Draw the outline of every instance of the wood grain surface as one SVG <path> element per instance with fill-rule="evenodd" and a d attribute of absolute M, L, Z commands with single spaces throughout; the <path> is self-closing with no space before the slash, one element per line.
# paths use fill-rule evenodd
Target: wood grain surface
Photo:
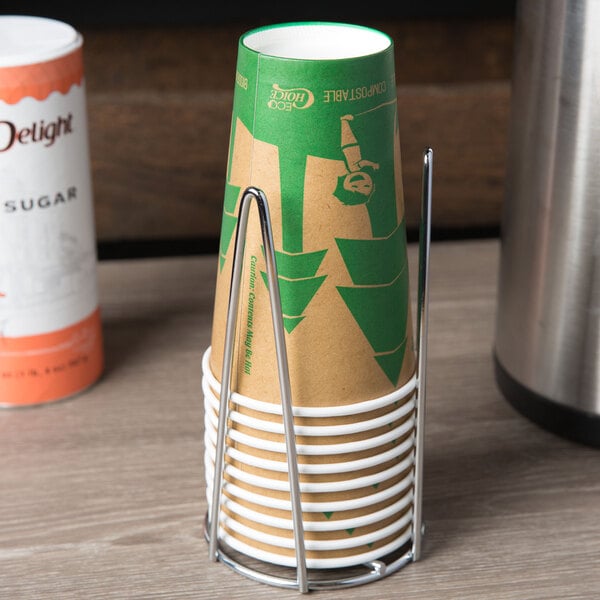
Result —
<path fill-rule="evenodd" d="M 79 397 L 41 407 L 0 411 L 0 598 L 8 600 L 238 599 L 299 598 L 300 592 L 267 586 L 232 572 L 225 564 L 210 562 L 202 525 L 207 509 L 203 463 L 203 405 L 200 360 L 210 340 L 216 256 L 102 262 L 98 268 L 107 368 L 102 379 Z M 309 596 L 336 599 L 528 600 L 571 599 L 595 600 L 600 594 L 600 462 L 598 450 L 566 441 L 539 428 L 515 412 L 501 396 L 494 381 L 492 364 L 498 243 L 494 240 L 435 243 L 432 249 L 428 351 L 423 512 L 427 527 L 422 559 L 377 582 L 340 591 L 312 591 Z M 415 282 L 417 248 L 410 244 L 411 276 Z"/>
<path fill-rule="evenodd" d="M 210 26 L 168 27 L 102 27 L 84 29 L 84 53 L 97 233 L 99 241 L 188 238 L 216 239 L 220 232 L 238 39 L 243 32 L 265 22 L 259 21 Z M 512 58 L 513 23 L 510 18 L 474 19 L 360 21 L 388 33 L 394 39 L 403 170 L 408 227 L 418 226 L 422 151 L 430 145 L 437 155 L 437 207 L 433 216 L 435 229 L 490 229 L 498 226 L 503 197 Z"/>

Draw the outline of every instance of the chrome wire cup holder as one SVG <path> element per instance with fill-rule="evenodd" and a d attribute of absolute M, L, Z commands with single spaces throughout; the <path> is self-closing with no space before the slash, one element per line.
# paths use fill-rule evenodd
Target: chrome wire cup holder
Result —
<path fill-rule="evenodd" d="M 392 552 L 361 565 L 336 569 L 308 569 L 305 542 L 296 439 L 282 310 L 270 214 L 267 199 L 263 191 L 256 187 L 248 187 L 244 192 L 241 200 L 237 225 L 225 337 L 212 487 L 212 498 L 205 519 L 205 536 L 209 545 L 209 559 L 214 562 L 220 561 L 241 575 L 272 586 L 296 589 L 302 594 L 314 590 L 337 589 L 365 584 L 388 576 L 410 563 L 421 559 L 424 530 L 422 515 L 423 478 L 423 452 L 425 417 L 428 308 L 428 280 L 431 237 L 432 165 L 433 153 L 430 147 L 423 152 L 423 161 L 417 303 L 417 327 L 414 466 L 412 505 L 412 522 L 406 542 Z M 232 393 L 231 380 L 235 335 L 247 225 L 252 201 L 257 205 L 266 264 L 271 312 L 274 332 L 287 459 L 296 568 L 274 565 L 252 558 L 233 548 L 219 536 L 220 513 L 222 502 L 228 413 Z"/>

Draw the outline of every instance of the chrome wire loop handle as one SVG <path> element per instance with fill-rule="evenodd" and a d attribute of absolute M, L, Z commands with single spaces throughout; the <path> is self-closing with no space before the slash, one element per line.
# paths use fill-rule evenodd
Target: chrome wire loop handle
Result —
<path fill-rule="evenodd" d="M 246 235 L 251 201 L 255 199 L 258 211 L 265 254 L 271 309 L 275 340 L 287 457 L 297 569 L 297 584 L 300 592 L 308 593 L 308 585 L 298 466 L 287 355 L 275 254 L 270 216 L 267 199 L 263 191 L 255 187 L 247 187 L 241 201 L 237 226 L 231 283 L 227 316 L 221 383 L 217 440 L 216 447 L 212 502 L 209 521 L 210 532 L 209 543 L 209 554 L 212 561 L 217 561 L 219 557 L 218 542 L 219 518 L 223 480 L 226 428 L 231 390 L 231 378 L 237 318 Z"/>

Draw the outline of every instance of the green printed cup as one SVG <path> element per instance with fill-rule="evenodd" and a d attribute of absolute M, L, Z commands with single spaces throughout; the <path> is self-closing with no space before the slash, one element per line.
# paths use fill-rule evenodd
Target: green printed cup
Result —
<path fill-rule="evenodd" d="M 240 201 L 248 185 L 263 189 L 270 207 L 287 348 L 293 403 L 298 406 L 325 406 L 356 403 L 388 394 L 412 378 L 415 367 L 409 289 L 393 43 L 386 34 L 371 28 L 341 23 L 305 22 L 274 25 L 246 32 L 239 42 L 211 345 L 210 370 L 220 379 L 236 226 Z M 279 386 L 264 251 L 258 220 L 253 208 L 247 233 L 234 360 L 234 390 L 249 397 L 279 404 Z"/>

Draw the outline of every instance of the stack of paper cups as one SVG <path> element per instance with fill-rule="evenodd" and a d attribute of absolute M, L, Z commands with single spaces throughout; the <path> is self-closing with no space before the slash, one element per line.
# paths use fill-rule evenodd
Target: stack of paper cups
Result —
<path fill-rule="evenodd" d="M 337 568 L 354 565 L 378 558 L 403 546 L 411 536 L 414 452 L 414 403 L 415 381 L 413 377 L 405 385 L 389 395 L 353 405 L 338 405 L 295 409 L 295 428 L 307 559 L 309 568 Z M 221 536 L 232 547 L 252 557 L 285 566 L 295 566 L 295 554 L 285 438 L 281 409 L 275 405 L 236 394 L 232 397 L 225 457 Z M 218 425 L 220 384 L 209 370 L 209 350 L 203 359 L 203 387 L 205 402 L 205 465 L 207 481 L 207 499 L 211 504 Z"/>
<path fill-rule="evenodd" d="M 370 28 L 346 24 L 317 22 L 284 24 L 253 30 L 240 37 L 211 344 L 202 366 L 205 402 L 207 488 L 211 490 L 219 394 L 238 207 L 248 185 L 263 190 L 270 204 L 299 456 L 300 481 L 309 565 L 335 567 L 358 564 L 402 546 L 410 536 L 414 440 L 415 357 L 411 319 L 393 45 L 389 36 Z M 235 392 L 228 432 L 221 534 L 231 546 L 244 553 L 277 564 L 293 564 L 294 554 L 287 468 L 275 345 L 261 226 L 251 212 L 246 240 L 233 364 L 232 386 Z"/>

